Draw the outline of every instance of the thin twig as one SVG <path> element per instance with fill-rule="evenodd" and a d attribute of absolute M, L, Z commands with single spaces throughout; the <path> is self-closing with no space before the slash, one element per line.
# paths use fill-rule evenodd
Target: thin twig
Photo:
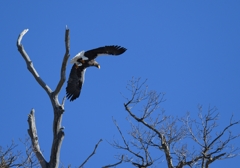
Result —
<path fill-rule="evenodd" d="M 79 167 L 79 168 L 83 168 L 83 167 L 91 157 L 95 154 L 99 144 L 101 144 L 99 143 L 103 141 L 102 140 L 101 138 L 95 146 L 94 150 L 93 151 L 88 157 Z"/>
<path fill-rule="evenodd" d="M 122 163 L 124 158 L 124 154 L 123 156 L 122 154 L 121 159 L 119 162 L 112 164 L 101 167 L 103 168 L 107 168 L 114 167 Z"/>

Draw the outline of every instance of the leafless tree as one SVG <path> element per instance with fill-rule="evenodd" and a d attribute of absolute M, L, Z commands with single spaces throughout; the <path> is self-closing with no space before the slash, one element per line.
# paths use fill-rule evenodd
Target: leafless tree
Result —
<path fill-rule="evenodd" d="M 165 160 L 168 168 L 197 167 L 208 168 L 210 164 L 217 160 L 232 158 L 238 155 L 238 147 L 231 146 L 230 142 L 240 136 L 240 134 L 235 135 L 229 130 L 234 126 L 240 123 L 240 121 L 234 121 L 232 115 L 228 123 L 221 131 L 217 131 L 217 122 L 219 118 L 219 115 L 216 108 L 209 108 L 205 115 L 202 111 L 202 106 L 199 106 L 199 118 L 195 120 L 191 118 L 189 113 L 184 117 L 180 118 L 166 115 L 160 104 L 165 101 L 163 92 L 159 94 L 155 91 L 149 91 L 146 85 L 146 81 L 142 82 L 138 79 L 133 78 L 127 86 L 128 91 L 130 91 L 130 98 L 125 97 L 127 101 L 124 105 L 125 110 L 129 115 L 128 119 L 131 129 L 129 133 L 131 140 L 127 140 L 127 136 L 121 131 L 120 127 L 114 119 L 113 120 L 121 137 L 122 142 L 115 140 L 110 144 L 114 147 L 123 151 L 124 153 L 120 155 L 116 155 L 120 162 L 104 167 L 113 167 L 124 162 L 130 163 L 135 167 L 142 168 L 153 167 L 161 163 L 161 161 Z M 140 106 L 141 108 L 137 112 L 132 109 Z"/>
<path fill-rule="evenodd" d="M 35 156 L 31 146 L 29 138 L 26 138 L 26 140 L 20 142 L 25 146 L 25 151 L 16 151 L 17 146 L 12 140 L 12 143 L 8 146 L 5 148 L 1 146 L 0 147 L 0 168 L 8 168 L 12 167 L 19 168 L 17 167 L 30 168 L 36 168 L 40 167 L 40 166 Z"/>
<path fill-rule="evenodd" d="M 18 50 L 22 56 L 26 63 L 28 69 L 38 83 L 46 92 L 52 104 L 54 117 L 53 122 L 53 138 L 50 159 L 48 163 L 40 149 L 40 145 L 38 139 L 36 124 L 35 120 L 35 116 L 34 114 L 36 110 L 32 109 L 28 117 L 28 122 L 29 126 L 28 133 L 31 139 L 33 150 L 42 168 L 58 168 L 59 166 L 60 154 L 60 150 L 64 135 L 63 127 L 61 125 L 62 118 L 64 111 L 65 96 L 60 104 L 57 96 L 61 90 L 63 85 L 66 80 L 66 68 L 68 59 L 70 56 L 70 32 L 68 28 L 66 28 L 65 35 L 65 46 L 66 50 L 63 59 L 60 74 L 60 79 L 54 91 L 48 86 L 40 76 L 35 68 L 34 69 L 33 63 L 21 43 L 23 37 L 28 31 L 28 29 L 23 30 L 20 34 L 17 40 L 17 46 Z M 89 159 L 89 158 L 93 156 L 101 140 L 100 140 L 95 147 L 93 153 L 78 167 L 83 167 Z"/>

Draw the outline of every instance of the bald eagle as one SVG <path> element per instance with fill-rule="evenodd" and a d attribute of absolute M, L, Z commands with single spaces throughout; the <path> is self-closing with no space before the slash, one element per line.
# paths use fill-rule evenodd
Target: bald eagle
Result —
<path fill-rule="evenodd" d="M 66 91 L 66 97 L 72 101 L 79 97 L 84 80 L 85 72 L 87 67 L 94 66 L 100 69 L 100 65 L 94 60 L 98 57 L 96 56 L 105 55 L 119 55 L 125 52 L 127 49 L 123 47 L 115 45 L 111 46 L 107 46 L 101 47 L 94 49 L 86 51 L 87 52 L 82 51 L 76 55 L 76 56 L 71 59 L 70 63 L 74 64 L 72 67 L 67 84 Z"/>

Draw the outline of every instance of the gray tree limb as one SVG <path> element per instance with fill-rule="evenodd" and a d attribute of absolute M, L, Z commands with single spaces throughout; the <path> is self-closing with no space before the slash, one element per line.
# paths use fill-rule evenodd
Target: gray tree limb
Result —
<path fill-rule="evenodd" d="M 17 42 L 17 46 L 18 50 L 21 54 L 25 61 L 27 65 L 28 70 L 29 70 L 34 77 L 35 79 L 39 84 L 47 93 L 50 96 L 52 92 L 52 91 L 48 85 L 42 80 L 37 72 L 34 67 L 32 62 L 30 58 L 24 49 L 23 44 L 22 46 L 21 41 L 23 37 L 29 30 L 30 29 L 26 29 L 22 31 L 19 36 Z"/>
<path fill-rule="evenodd" d="M 33 151 L 34 149 L 35 154 L 39 161 L 39 164 L 40 162 L 42 168 L 47 168 L 47 164 L 48 164 L 43 155 L 40 149 L 40 146 L 38 140 L 37 130 L 35 120 L 35 111 L 36 110 L 32 109 L 28 117 L 28 122 L 29 126 L 28 133 L 32 141 Z"/>
<path fill-rule="evenodd" d="M 69 52 L 70 48 L 70 42 L 69 29 L 66 29 L 65 38 L 65 45 L 66 51 L 63 59 L 60 75 L 60 80 L 54 92 L 54 96 L 58 95 L 63 85 L 66 80 L 66 68 L 68 59 L 70 56 Z"/>
<path fill-rule="evenodd" d="M 66 79 L 66 69 L 67 61 L 70 55 L 69 52 L 70 48 L 69 35 L 69 30 L 70 29 L 66 28 L 65 37 L 65 42 L 66 52 L 65 52 L 62 64 L 59 83 L 58 84 L 54 92 L 51 89 L 40 77 L 33 65 L 33 64 L 30 58 L 24 49 L 23 44 L 22 46 L 21 41 L 23 37 L 28 31 L 28 29 L 23 30 L 20 34 L 17 40 L 17 46 L 18 50 L 24 59 L 27 65 L 28 70 L 29 70 L 39 84 L 47 93 L 51 101 L 53 108 L 54 113 L 53 128 L 53 139 L 51 153 L 50 157 L 50 161 L 47 163 L 41 153 L 39 145 L 37 141 L 36 140 L 37 136 L 36 131 L 35 117 L 34 120 L 32 118 L 33 114 L 30 113 L 29 122 L 29 127 L 28 131 L 32 141 L 33 146 L 37 147 L 38 151 L 36 149 L 35 153 L 42 167 L 53 168 L 58 168 L 59 165 L 60 151 L 61 146 L 64 136 L 63 128 L 61 127 L 62 115 L 64 111 L 64 98 L 62 104 L 59 103 L 58 99 L 58 95 Z"/>

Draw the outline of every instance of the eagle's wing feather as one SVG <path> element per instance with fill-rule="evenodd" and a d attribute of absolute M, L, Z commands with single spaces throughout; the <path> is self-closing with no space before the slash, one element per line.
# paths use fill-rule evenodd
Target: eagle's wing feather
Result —
<path fill-rule="evenodd" d="M 84 53 L 84 55 L 90 59 L 95 59 L 97 56 L 102 55 L 119 55 L 125 52 L 127 49 L 123 47 L 115 45 L 116 46 L 112 45 L 114 46 L 108 46 L 100 47 L 95 49 L 89 50 Z"/>
<path fill-rule="evenodd" d="M 76 66 L 75 63 L 72 67 L 67 84 L 66 91 L 67 96 L 66 97 L 72 101 L 79 97 L 83 83 L 84 83 L 85 70 L 87 70 L 83 67 L 78 67 L 76 70 Z"/>

